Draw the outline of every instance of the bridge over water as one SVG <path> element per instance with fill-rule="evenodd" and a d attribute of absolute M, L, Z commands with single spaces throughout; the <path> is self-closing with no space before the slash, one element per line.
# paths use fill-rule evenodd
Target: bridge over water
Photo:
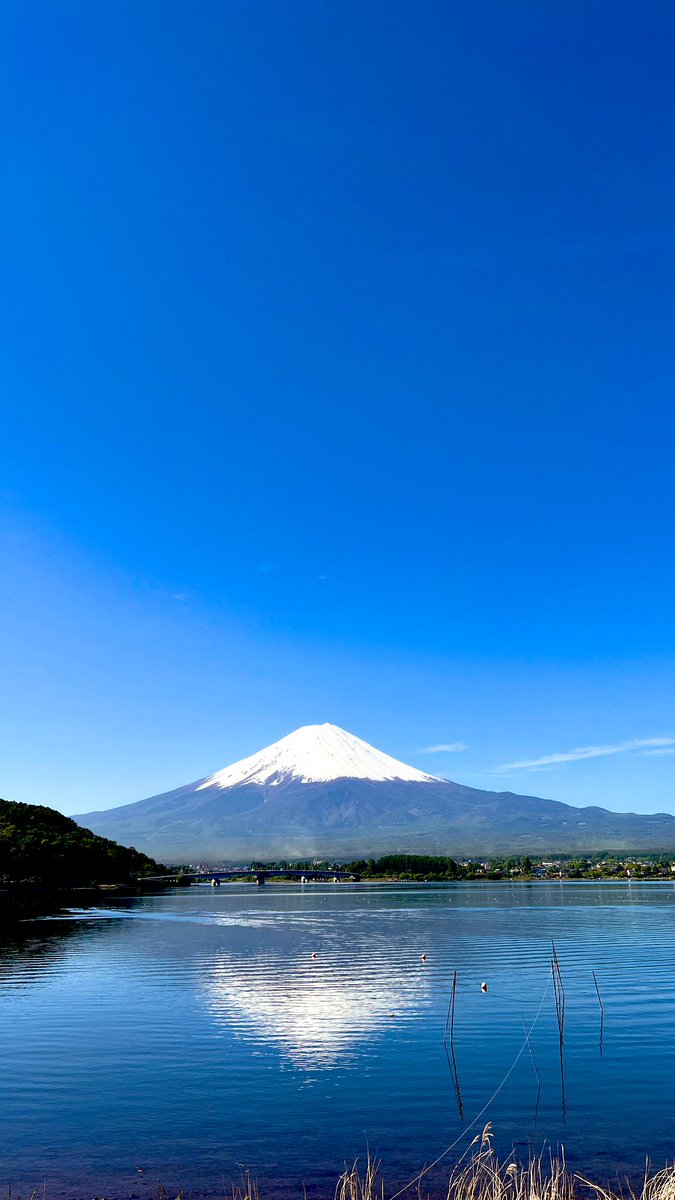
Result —
<path fill-rule="evenodd" d="M 181 884 L 187 882 L 192 883 L 201 882 L 219 886 L 221 882 L 225 882 L 249 878 L 254 879 L 259 886 L 263 886 L 268 878 L 296 880 L 302 883 L 324 880 L 337 883 L 346 880 L 360 882 L 360 874 L 337 870 L 312 868 L 298 869 L 249 867 L 251 868 L 226 868 L 204 872 L 179 872 L 163 875 L 142 877 L 138 881 L 144 883 L 157 882 Z"/>

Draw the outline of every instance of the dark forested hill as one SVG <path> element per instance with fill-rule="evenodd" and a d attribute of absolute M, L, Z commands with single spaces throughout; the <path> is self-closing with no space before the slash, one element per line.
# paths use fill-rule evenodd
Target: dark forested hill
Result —
<path fill-rule="evenodd" d="M 28 880 L 61 885 L 116 883 L 124 883 L 140 875 L 159 873 L 158 864 L 146 855 L 95 834 L 52 808 L 0 799 L 0 879 L 19 882 Z"/>

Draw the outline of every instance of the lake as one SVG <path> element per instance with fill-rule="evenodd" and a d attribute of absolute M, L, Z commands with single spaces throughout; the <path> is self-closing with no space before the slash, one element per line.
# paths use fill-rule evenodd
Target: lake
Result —
<path fill-rule="evenodd" d="M 424 1186 L 439 1193 L 448 1168 L 489 1120 L 500 1152 L 565 1143 L 570 1165 L 603 1180 L 616 1172 L 639 1175 L 649 1154 L 655 1169 L 674 1157 L 671 1103 L 675 1090 L 675 884 L 574 883 L 405 885 L 293 884 L 198 886 L 24 924 L 0 937 L 0 1000 L 2 1051 L 1 1180 L 23 1198 L 36 1186 L 48 1197 L 151 1197 L 161 1183 L 172 1196 L 181 1184 L 195 1197 L 220 1195 L 247 1170 L 259 1181 L 262 1196 L 330 1197 L 339 1170 L 369 1148 L 381 1159 L 389 1195 L 447 1149 Z M 551 941 L 557 950 L 565 1001 L 563 1079 L 555 989 L 551 976 Z M 454 1064 L 446 1027 L 455 971 Z"/>

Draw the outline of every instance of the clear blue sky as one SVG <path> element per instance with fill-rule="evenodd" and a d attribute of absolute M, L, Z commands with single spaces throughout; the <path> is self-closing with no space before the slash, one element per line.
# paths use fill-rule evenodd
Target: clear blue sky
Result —
<path fill-rule="evenodd" d="M 332 4 L 310 0 L 8 2 L 1 17 L 2 241 L 0 707 L 2 795 L 74 812 L 126 803 L 205 775 L 306 723 L 332 720 L 412 764 L 463 782 L 624 809 L 675 811 L 674 527 L 675 17 L 670 3 L 528 2 Z"/>

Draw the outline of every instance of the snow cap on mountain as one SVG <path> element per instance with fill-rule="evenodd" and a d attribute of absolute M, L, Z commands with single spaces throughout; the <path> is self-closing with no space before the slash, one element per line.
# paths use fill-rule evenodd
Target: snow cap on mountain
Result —
<path fill-rule="evenodd" d="M 438 782 L 438 778 L 424 773 L 397 760 L 376 749 L 361 739 L 332 724 L 304 726 L 254 755 L 239 761 L 209 777 L 200 784 L 198 790 L 214 786 L 225 788 L 246 784 L 275 785 L 291 780 L 302 782 L 325 782 L 341 778 L 364 779 L 378 781 L 400 780 L 422 782 Z"/>

